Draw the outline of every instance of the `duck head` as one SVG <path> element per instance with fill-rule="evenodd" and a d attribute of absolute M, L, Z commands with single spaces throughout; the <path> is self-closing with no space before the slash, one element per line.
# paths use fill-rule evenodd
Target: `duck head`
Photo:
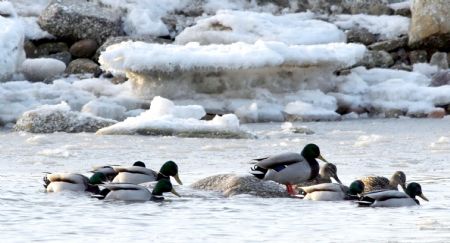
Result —
<path fill-rule="evenodd" d="M 326 163 L 325 165 L 320 168 L 320 172 L 321 177 L 329 179 L 330 178 L 334 178 L 339 184 L 343 184 L 342 183 L 338 177 L 337 174 L 337 168 L 334 164 L 330 163 Z"/>
<path fill-rule="evenodd" d="M 179 185 L 182 185 L 182 183 L 179 177 L 178 172 L 178 167 L 176 163 L 172 161 L 168 161 L 164 163 L 160 169 L 158 177 L 161 175 L 163 178 L 171 176 L 176 180 Z"/>
<path fill-rule="evenodd" d="M 422 191 L 421 186 L 419 183 L 411 182 L 411 184 L 410 182 L 406 188 L 406 191 L 405 191 L 411 198 L 415 199 L 415 196 L 418 196 L 422 198 L 423 200 L 428 201 L 430 201 L 423 195 Z"/>
<path fill-rule="evenodd" d="M 406 193 L 406 176 L 404 172 L 400 171 L 396 171 L 391 178 L 391 180 L 394 184 L 394 185 L 396 188 L 399 184 Z"/>
<path fill-rule="evenodd" d="M 307 160 L 314 160 L 317 158 L 327 163 L 329 162 L 326 160 L 321 156 L 319 147 L 315 144 L 307 144 L 303 149 L 301 153 L 302 156 Z"/>
<path fill-rule="evenodd" d="M 349 187 L 349 191 L 348 191 L 350 195 L 356 195 L 361 194 L 364 190 L 364 183 L 360 180 L 356 180 L 351 183 Z"/>
<path fill-rule="evenodd" d="M 169 179 L 163 178 L 164 179 L 160 179 L 155 186 L 152 192 L 152 200 L 156 201 L 160 201 L 164 200 L 163 195 L 163 193 L 170 192 L 179 197 L 181 197 L 174 189 Z"/>
<path fill-rule="evenodd" d="M 104 183 L 108 181 L 108 179 L 106 175 L 104 173 L 100 172 L 95 172 L 89 179 L 89 184 L 94 185 L 96 185 Z"/>

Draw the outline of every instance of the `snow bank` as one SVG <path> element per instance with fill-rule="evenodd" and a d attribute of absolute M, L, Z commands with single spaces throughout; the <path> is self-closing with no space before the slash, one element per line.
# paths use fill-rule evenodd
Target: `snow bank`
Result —
<path fill-rule="evenodd" d="M 334 24 L 341 28 L 346 30 L 351 29 L 355 27 L 368 29 L 367 30 L 374 34 L 379 34 L 382 39 L 392 39 L 399 36 L 408 34 L 409 27 L 410 23 L 410 18 L 405 17 L 401 16 L 389 16 L 385 15 L 377 16 L 361 14 L 356 15 L 337 15 Z"/>
<path fill-rule="evenodd" d="M 150 71 L 169 72 L 198 70 L 196 71 L 252 69 L 280 66 L 284 65 L 294 67 L 323 66 L 351 66 L 362 58 L 366 49 L 364 45 L 354 44 L 336 43 L 316 45 L 289 45 L 279 42 L 271 42 L 257 41 L 254 45 L 240 42 L 227 45 L 220 44 L 201 46 L 197 43 L 190 43 L 186 45 L 164 45 L 139 42 L 124 42 L 108 47 L 101 55 L 99 59 L 103 69 L 117 73 L 122 73 L 128 71 L 141 72 Z"/>
<path fill-rule="evenodd" d="M 315 120 L 336 120 L 341 116 L 333 110 L 325 109 L 325 108 L 301 101 L 296 101 L 287 104 L 284 110 L 288 115 L 289 113 L 288 120 L 314 121 Z"/>
<path fill-rule="evenodd" d="M 17 14 L 13 6 L 10 2 L 6 2 L 2 1 L 0 4 L 0 41 L 0 81 L 4 81 L 9 79 L 20 67 L 25 58 L 25 53 L 23 49 L 24 35 L 24 30 L 21 21 L 17 18 Z"/>
<path fill-rule="evenodd" d="M 285 42 L 283 43 L 298 45 L 323 44 L 335 42 L 346 42 L 346 35 L 334 25 L 320 20 L 314 20 L 315 15 L 310 12 L 305 13 L 287 14 L 276 16 L 269 13 L 260 13 L 245 11 L 218 11 L 216 15 L 206 18 L 198 20 L 196 24 L 183 30 L 175 39 L 175 44 L 185 44 L 189 42 L 198 42 L 201 44 L 230 44 L 236 42 L 254 43 L 259 40 Z"/>
<path fill-rule="evenodd" d="M 97 134 L 103 135 L 114 134 L 133 134 L 156 135 L 173 135 L 195 137 L 215 137 L 234 138 L 249 137 L 246 133 L 240 130 L 239 126 L 239 122 L 236 116 L 232 114 L 214 117 L 212 121 L 199 120 L 206 114 L 203 107 L 194 105 L 186 106 L 177 106 L 171 101 L 158 96 L 153 99 L 149 110 L 142 113 L 137 117 L 128 118 L 124 121 L 108 127 L 99 130 Z"/>

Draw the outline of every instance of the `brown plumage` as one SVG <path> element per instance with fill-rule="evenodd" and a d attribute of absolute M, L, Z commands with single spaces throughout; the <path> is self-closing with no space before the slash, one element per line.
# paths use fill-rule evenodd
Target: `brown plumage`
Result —
<path fill-rule="evenodd" d="M 297 184 L 296 187 L 303 187 L 315 185 L 325 183 L 330 183 L 332 182 L 331 178 L 333 178 L 340 184 L 342 184 L 337 175 L 337 168 L 334 164 L 330 163 L 327 163 L 321 167 L 319 173 L 319 174 L 316 178 L 312 179 L 300 184 Z"/>
<path fill-rule="evenodd" d="M 405 191 L 406 187 L 405 185 L 406 183 L 406 177 L 403 171 L 397 171 L 392 175 L 391 179 L 387 179 L 386 177 L 378 176 L 370 176 L 362 178 L 361 180 L 364 184 L 364 193 L 366 193 L 379 190 L 398 190 L 398 185 L 400 185 Z"/>

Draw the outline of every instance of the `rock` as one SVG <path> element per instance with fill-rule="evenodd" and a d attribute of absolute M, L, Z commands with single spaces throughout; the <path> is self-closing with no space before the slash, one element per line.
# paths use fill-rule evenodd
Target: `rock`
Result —
<path fill-rule="evenodd" d="M 114 36 L 116 37 L 111 37 L 106 40 L 97 50 L 93 58 L 93 60 L 97 61 L 102 51 L 105 51 L 108 46 L 126 41 L 140 41 L 148 43 L 157 43 L 164 44 L 173 42 L 166 39 L 161 38 L 143 37 L 120 36 Z"/>
<path fill-rule="evenodd" d="M 374 34 L 370 32 L 365 28 L 353 28 L 346 32 L 347 38 L 347 42 L 352 43 L 361 43 L 365 45 L 369 45 L 377 41 L 377 36 Z"/>
<path fill-rule="evenodd" d="M 40 15 L 38 22 L 42 29 L 59 38 L 67 38 L 75 40 L 86 39 L 93 39 L 99 43 L 103 43 L 108 37 L 121 35 L 122 29 L 121 16 L 112 10 L 102 6 L 92 1 L 80 0 L 53 0 Z"/>
<path fill-rule="evenodd" d="M 37 47 L 37 53 L 39 57 L 46 56 L 57 53 L 62 52 L 70 50 L 69 49 L 67 44 L 63 42 L 48 42 L 42 44 Z"/>
<path fill-rule="evenodd" d="M 27 59 L 23 62 L 22 67 L 22 72 L 27 80 L 32 81 L 47 81 L 59 75 L 63 74 L 65 69 L 66 69 L 66 65 L 62 62 L 58 60 L 50 58 L 38 58 L 34 59 Z"/>
<path fill-rule="evenodd" d="M 68 66 L 69 64 L 72 60 L 72 56 L 68 51 L 65 51 L 61 52 L 49 55 L 43 57 L 51 58 L 59 60 L 63 62 Z"/>
<path fill-rule="evenodd" d="M 66 73 L 70 74 L 87 73 L 91 73 L 95 75 L 100 75 L 102 71 L 99 65 L 92 61 L 92 60 L 84 58 L 79 58 L 81 59 L 76 59 L 69 63 L 69 64 L 66 70 Z"/>
<path fill-rule="evenodd" d="M 343 3 L 343 0 L 313 0 L 305 1 L 299 0 L 301 1 L 297 1 L 299 6 L 300 6 L 300 10 L 304 10 L 304 11 L 308 10 L 319 13 L 326 14 L 336 14 L 349 13 L 349 9 L 346 9 Z"/>
<path fill-rule="evenodd" d="M 446 113 L 445 109 L 441 108 L 435 108 L 435 109 L 427 114 L 427 117 L 430 118 L 443 118 L 446 114 Z"/>
<path fill-rule="evenodd" d="M 445 70 L 449 68 L 448 59 L 447 53 L 443 52 L 436 52 L 431 56 L 430 63 L 431 65 L 435 65 L 438 66 L 439 69 L 443 69 Z"/>
<path fill-rule="evenodd" d="M 359 14 L 380 15 L 392 15 L 395 11 L 389 7 L 387 3 L 387 1 L 381 0 L 362 1 L 360 0 L 347 0 L 343 2 L 343 4 L 347 10 L 348 9 L 351 14 Z"/>
<path fill-rule="evenodd" d="M 394 69 L 408 71 L 413 71 L 413 67 L 407 64 L 400 62 L 399 63 L 395 63 L 394 65 L 390 67 L 390 69 Z"/>
<path fill-rule="evenodd" d="M 394 15 L 398 15 L 406 17 L 409 17 L 410 19 L 411 15 L 411 9 L 409 8 L 402 8 L 394 10 L 394 14 L 393 12 Z"/>
<path fill-rule="evenodd" d="M 414 50 L 416 51 L 411 51 L 409 54 L 409 59 L 411 64 L 420 63 L 427 63 L 428 61 L 428 56 L 426 51 L 424 50 Z"/>
<path fill-rule="evenodd" d="M 30 111 L 25 112 L 18 120 L 14 128 L 17 131 L 24 131 L 34 133 L 42 133 L 65 132 L 73 133 L 82 132 L 95 132 L 101 128 L 115 124 L 117 121 L 87 115 L 77 112 L 71 111 L 69 106 L 65 103 L 62 103 L 58 105 L 46 105 Z"/>
<path fill-rule="evenodd" d="M 402 37 L 394 39 L 383 41 L 372 44 L 368 47 L 370 50 L 381 51 L 381 50 L 389 52 L 393 51 L 398 49 L 407 47 L 408 43 L 408 37 L 406 36 L 404 37 Z"/>
<path fill-rule="evenodd" d="M 24 43 L 24 49 L 26 56 L 26 58 L 34 58 L 38 57 L 37 47 L 29 40 L 25 40 Z"/>
<path fill-rule="evenodd" d="M 97 43 L 95 40 L 89 39 L 85 39 L 74 43 L 70 48 L 70 53 L 74 56 L 80 58 L 90 58 L 96 51 L 98 47 Z"/>
<path fill-rule="evenodd" d="M 434 75 L 433 76 L 431 81 L 430 86 L 435 87 L 437 87 L 445 85 L 450 85 L 450 71 L 446 70 L 447 71 L 441 71 L 437 73 Z"/>
<path fill-rule="evenodd" d="M 405 63 L 409 64 L 409 59 L 408 54 L 405 49 L 401 48 L 395 52 L 391 52 L 390 54 L 393 59 L 395 63 L 396 64 L 401 63 Z"/>
<path fill-rule="evenodd" d="M 262 5 L 273 4 L 281 8 L 289 8 L 290 6 L 289 0 L 256 0 L 256 2 L 258 5 Z"/>
<path fill-rule="evenodd" d="M 354 66 L 364 66 L 369 69 L 372 68 L 376 67 L 387 68 L 393 65 L 394 61 L 390 54 L 385 51 L 367 51 L 365 54 L 363 59 L 357 64 Z"/>
<path fill-rule="evenodd" d="M 431 49 L 446 50 L 450 50 L 450 45 L 447 44 L 450 42 L 450 5 L 447 1 L 416 0 L 412 1 L 411 9 L 412 13 L 411 24 L 409 34 L 409 46 L 414 49 L 421 47 Z"/>

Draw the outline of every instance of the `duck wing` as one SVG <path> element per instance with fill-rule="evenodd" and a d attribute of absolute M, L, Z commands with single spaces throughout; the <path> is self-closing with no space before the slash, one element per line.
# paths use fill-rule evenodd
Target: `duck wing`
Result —
<path fill-rule="evenodd" d="M 344 192 L 345 189 L 342 186 L 342 185 L 334 183 L 321 183 L 323 184 L 311 185 L 313 186 L 300 187 L 300 189 L 306 193 L 310 193 L 318 191 L 323 191 L 340 192 Z"/>
<path fill-rule="evenodd" d="M 301 154 L 297 153 L 289 152 L 285 152 L 287 153 L 283 153 L 268 157 L 260 160 L 256 165 L 263 168 L 268 169 L 275 169 L 275 171 L 278 167 L 282 167 L 296 163 L 306 161 Z"/>
<path fill-rule="evenodd" d="M 143 174 L 156 177 L 158 173 L 150 169 L 138 166 L 131 166 L 129 167 L 114 167 L 114 169 L 117 173 L 124 172 L 140 174 Z"/>
<path fill-rule="evenodd" d="M 58 182 L 56 181 L 62 182 L 66 182 L 74 184 L 82 184 L 87 185 L 89 181 L 89 179 L 85 176 L 81 174 L 71 173 L 53 173 L 46 175 L 47 180 L 51 182 Z"/>

